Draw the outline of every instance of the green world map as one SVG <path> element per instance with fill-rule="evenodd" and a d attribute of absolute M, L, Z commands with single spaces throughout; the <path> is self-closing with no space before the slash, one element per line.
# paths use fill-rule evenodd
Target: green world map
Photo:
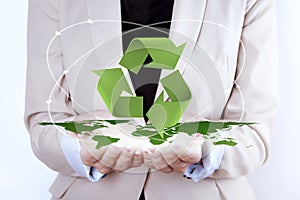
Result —
<path fill-rule="evenodd" d="M 204 139 L 210 139 L 214 140 L 214 145 L 222 145 L 235 146 L 237 143 L 234 138 L 230 137 L 222 137 L 222 135 L 216 134 L 219 131 L 230 131 L 233 127 L 238 126 L 250 125 L 255 123 L 233 122 L 204 121 L 200 121 L 196 122 L 192 122 L 178 123 L 172 127 L 164 128 L 163 134 L 159 133 L 152 124 L 141 125 L 137 125 L 135 131 L 131 134 L 136 137 L 147 137 L 152 145 L 159 145 L 167 141 L 167 139 L 178 133 L 185 133 L 189 135 L 193 135 L 195 133 L 200 133 Z M 130 120 L 83 120 L 85 121 L 76 122 L 72 121 L 66 122 L 56 122 L 58 123 L 44 122 L 39 124 L 45 126 L 50 125 L 54 125 L 62 127 L 66 130 L 79 134 L 87 134 L 98 129 L 104 129 L 124 123 L 130 123 Z M 96 148 L 98 149 L 102 147 L 119 141 L 119 138 L 112 137 L 103 135 L 95 135 L 92 139 L 98 142 Z"/>

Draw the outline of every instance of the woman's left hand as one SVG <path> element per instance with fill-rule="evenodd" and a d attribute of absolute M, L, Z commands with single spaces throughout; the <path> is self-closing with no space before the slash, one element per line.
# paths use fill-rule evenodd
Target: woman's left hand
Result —
<path fill-rule="evenodd" d="M 200 134 L 195 134 L 192 136 L 185 134 L 178 134 L 173 142 L 166 147 L 161 149 L 152 148 L 148 150 L 143 152 L 144 164 L 149 167 L 166 173 L 173 172 L 185 172 L 189 165 L 196 163 L 200 161 L 202 156 L 202 152 L 201 150 L 203 141 Z"/>

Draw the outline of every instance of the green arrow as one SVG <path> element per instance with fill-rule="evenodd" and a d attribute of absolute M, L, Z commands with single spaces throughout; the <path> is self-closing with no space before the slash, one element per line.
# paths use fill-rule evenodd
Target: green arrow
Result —
<path fill-rule="evenodd" d="M 183 113 L 187 107 L 192 97 L 192 95 L 190 91 L 179 71 L 177 70 L 169 75 L 162 79 L 161 78 L 161 82 L 171 101 L 165 102 L 164 99 L 164 92 L 161 93 L 150 109 L 147 113 L 147 116 L 158 132 L 163 136 L 162 132 L 164 128 L 174 126 L 180 119 Z"/>
<path fill-rule="evenodd" d="M 145 66 L 145 67 L 174 70 L 185 45 L 184 43 L 178 47 L 168 38 L 135 38 L 130 44 L 120 62 L 120 65 L 137 74 L 145 62 L 145 60 L 149 54 L 153 61 Z M 163 138 L 163 128 L 173 126 L 178 122 L 189 103 L 192 95 L 189 89 L 179 71 L 177 70 L 160 81 L 169 97 L 170 101 L 164 103 L 164 92 L 161 93 L 150 109 L 146 114 L 153 125 Z M 113 68 L 115 69 L 96 70 L 92 71 L 100 77 L 97 88 L 99 93 L 112 114 L 117 117 L 143 117 L 143 97 L 128 96 L 130 97 L 121 96 L 124 91 L 132 95 L 133 95 L 121 69 L 119 68 Z"/>
<path fill-rule="evenodd" d="M 119 68 L 112 68 L 114 69 L 96 70 L 92 71 L 99 76 L 100 76 L 97 87 L 98 91 L 109 110 L 114 116 L 123 117 L 143 117 L 143 97 L 136 97 L 132 96 L 128 97 L 122 97 L 121 95 L 124 91 L 132 95 L 133 94 L 127 82 L 121 69 Z"/>
<path fill-rule="evenodd" d="M 175 69 L 177 63 L 184 48 L 186 43 L 183 44 L 177 47 L 175 45 L 170 39 L 166 38 L 136 38 L 132 40 L 127 49 L 119 64 L 136 74 L 137 74 L 143 65 L 148 55 L 150 55 L 153 61 L 144 67 L 151 68 L 167 69 L 171 70 Z"/>

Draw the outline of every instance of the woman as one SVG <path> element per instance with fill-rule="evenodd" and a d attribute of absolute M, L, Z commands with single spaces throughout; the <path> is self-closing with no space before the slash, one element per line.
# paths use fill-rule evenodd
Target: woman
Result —
<path fill-rule="evenodd" d="M 142 5 L 128 1 L 111 0 L 107 1 L 85 0 L 30 0 L 29 9 L 28 38 L 28 62 L 25 123 L 30 134 L 33 150 L 37 157 L 48 166 L 59 173 L 57 178 L 50 189 L 54 199 L 138 199 L 143 190 L 146 199 L 240 199 L 255 199 L 254 194 L 246 180 L 245 176 L 263 164 L 268 159 L 270 126 L 277 107 L 276 52 L 274 10 L 274 0 L 222 1 L 215 0 L 161 1 L 144 1 Z M 202 157 L 201 153 L 190 152 L 172 163 L 166 161 L 166 152 L 156 152 L 150 155 L 145 152 L 140 154 L 131 149 L 115 149 L 111 146 L 98 151 L 83 143 L 79 145 L 77 140 L 68 138 L 54 127 L 42 127 L 37 124 L 42 121 L 77 120 L 99 117 L 106 118 L 112 117 L 102 101 L 95 94 L 95 88 L 89 88 L 97 83 L 97 78 L 89 71 L 98 67 L 116 64 L 132 37 L 140 36 L 153 37 L 149 29 L 139 32 L 134 32 L 126 39 L 125 32 L 138 28 L 119 21 L 131 20 L 146 24 L 169 20 L 173 21 L 157 28 L 170 28 L 169 35 L 175 43 L 188 42 L 183 57 L 193 60 L 186 65 L 178 63 L 179 68 L 193 93 L 193 99 L 183 118 L 189 120 L 191 116 L 200 118 L 253 121 L 258 124 L 235 128 L 233 135 L 240 143 L 235 147 L 223 147 L 225 152 L 211 158 L 217 160 L 221 157 L 222 161 L 217 170 L 212 170 L 206 178 L 195 183 L 182 177 L 182 173 L 186 171 L 189 165 L 199 161 Z M 198 81 L 197 72 L 202 66 L 206 68 L 200 71 L 205 75 L 204 79 L 209 83 L 209 91 Z M 100 43 L 100 47 L 81 60 L 76 60 Z M 153 80 L 160 76 L 160 72 L 153 72 L 157 74 L 150 82 L 156 91 L 157 83 Z M 73 24 L 76 24 L 74 29 L 63 30 Z M 149 94 L 142 89 L 141 95 L 146 96 Z M 95 116 L 85 113 L 95 111 Z M 216 73 L 210 77 L 207 71 Z M 134 82 L 135 78 L 131 75 L 130 79 Z M 52 119 L 47 115 L 50 110 Z M 140 88 L 134 87 L 137 93 Z M 145 74 L 153 74 L 147 70 Z M 108 174 L 104 179 L 102 174 Z"/>

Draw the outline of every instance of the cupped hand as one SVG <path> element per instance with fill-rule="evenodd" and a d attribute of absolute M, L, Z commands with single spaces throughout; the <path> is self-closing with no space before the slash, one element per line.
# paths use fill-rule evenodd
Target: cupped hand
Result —
<path fill-rule="evenodd" d="M 200 161 L 202 156 L 202 150 L 201 152 L 203 141 L 200 134 L 195 134 L 191 136 L 181 133 L 176 136 L 173 142 L 166 147 L 162 148 L 151 148 L 143 152 L 143 156 L 144 164 L 149 167 L 166 173 L 173 172 L 183 172 L 187 169 L 190 164 L 196 163 Z"/>
<path fill-rule="evenodd" d="M 142 158 L 142 154 L 139 154 L 132 149 L 125 147 L 120 147 L 116 145 L 112 144 L 107 146 L 102 147 L 99 149 L 91 149 L 88 147 L 84 143 L 80 146 L 82 147 L 80 155 L 81 155 L 82 162 L 86 165 L 94 167 L 101 173 L 103 174 L 107 174 L 114 170 L 119 172 L 124 171 L 130 168 L 137 167 L 141 165 L 143 160 Z M 96 147 L 92 147 L 90 148 L 94 148 Z"/>
<path fill-rule="evenodd" d="M 85 165 L 95 167 L 100 173 L 105 174 L 109 173 L 114 170 L 117 171 L 124 171 L 130 168 L 141 166 L 143 162 L 143 155 L 139 152 L 135 151 L 135 150 L 128 147 L 121 147 L 116 144 L 112 144 L 99 148 L 101 149 L 96 149 L 97 142 L 92 140 L 92 132 L 89 134 L 79 135 L 69 132 L 69 134 L 79 138 L 81 149 L 80 155 L 82 161 Z M 92 113 L 86 113 L 76 116 L 75 121 L 90 120 L 101 119 L 106 118 L 108 114 L 106 113 L 96 111 Z"/>

